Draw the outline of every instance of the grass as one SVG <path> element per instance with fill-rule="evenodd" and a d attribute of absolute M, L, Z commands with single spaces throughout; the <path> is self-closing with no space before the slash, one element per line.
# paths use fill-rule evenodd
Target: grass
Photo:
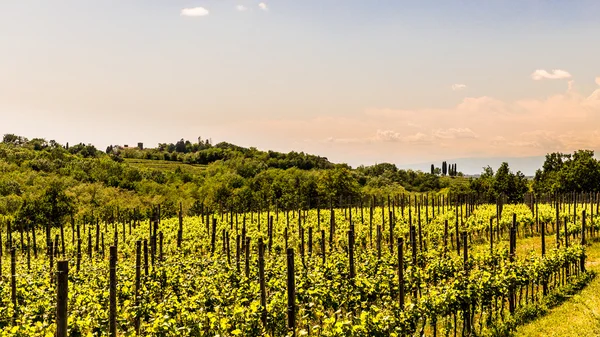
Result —
<path fill-rule="evenodd" d="M 552 336 L 560 337 L 573 336 L 600 336 L 600 276 L 594 278 L 592 274 L 589 278 L 580 280 L 579 284 L 564 289 L 550 297 L 541 312 L 531 313 L 535 316 L 540 315 L 537 319 L 518 327 L 513 335 L 517 337 Z M 516 256 L 522 258 L 532 254 L 541 254 L 541 236 L 517 238 Z M 600 275 L 600 244 L 597 240 L 586 247 L 586 266 L 588 270 Z M 550 233 L 545 238 L 547 252 L 557 247 L 555 243 L 556 238 L 554 233 Z M 471 246 L 472 252 L 480 252 L 489 249 L 489 243 L 479 243 Z M 504 239 L 500 242 L 494 242 L 494 250 L 508 247 L 508 241 Z M 579 238 L 571 238 L 571 243 L 579 242 Z"/>
<path fill-rule="evenodd" d="M 549 310 L 547 314 L 533 321 L 518 328 L 515 334 L 516 337 L 550 336 L 562 337 L 563 336 L 600 336 L 600 277 L 595 277 L 584 289 L 579 292 L 574 294 L 562 304 Z M 600 273 L 600 245 L 597 243 L 587 247 L 587 269 Z"/>
<path fill-rule="evenodd" d="M 186 164 L 179 162 L 173 161 L 155 160 L 141 159 L 137 159 L 125 158 L 125 163 L 134 167 L 141 168 L 145 168 L 156 169 L 156 170 L 173 172 L 179 167 L 182 171 L 194 174 L 198 174 L 202 172 L 206 169 L 206 165 L 190 164 Z"/>

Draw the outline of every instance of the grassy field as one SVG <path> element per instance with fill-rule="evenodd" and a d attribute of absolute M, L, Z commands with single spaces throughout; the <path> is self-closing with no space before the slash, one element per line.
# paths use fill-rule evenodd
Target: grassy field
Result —
<path fill-rule="evenodd" d="M 139 159 L 135 159 L 125 158 L 125 162 L 129 165 L 139 168 L 149 168 L 164 171 L 173 172 L 179 167 L 182 171 L 190 173 L 196 174 L 200 173 L 206 169 L 206 165 L 190 164 L 186 164 L 178 162 L 171 161 L 157 160 Z"/>
<path fill-rule="evenodd" d="M 600 290 L 600 277 L 597 277 L 580 292 L 576 294 L 559 306 L 552 309 L 545 315 L 519 328 L 515 335 L 521 337 L 554 336 L 558 337 L 567 336 L 600 336 Z M 587 264 L 588 270 L 593 270 L 600 273 L 600 244 L 597 243 L 587 248 Z"/>

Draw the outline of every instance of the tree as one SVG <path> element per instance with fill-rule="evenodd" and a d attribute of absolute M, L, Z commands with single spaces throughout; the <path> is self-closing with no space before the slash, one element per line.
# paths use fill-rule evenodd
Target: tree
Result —
<path fill-rule="evenodd" d="M 600 191 L 600 162 L 594 158 L 594 152 L 589 150 L 579 150 L 572 154 L 554 153 L 546 155 L 545 161 L 541 169 L 537 170 L 534 179 L 533 187 L 535 192 L 539 194 L 546 193 L 562 193 L 575 191 L 580 192 L 586 191 L 587 192 Z"/>
<path fill-rule="evenodd" d="M 515 174 L 510 171 L 508 163 L 503 162 L 494 177 L 493 188 L 497 195 L 503 195 L 507 197 L 509 203 L 515 203 L 522 202 L 525 194 L 528 189 L 527 182 L 525 176 L 519 171 Z"/>
<path fill-rule="evenodd" d="M 26 224 L 29 226 L 46 225 L 46 239 L 50 241 L 50 227 L 55 226 L 60 226 L 65 217 L 73 213 L 74 209 L 74 200 L 65 193 L 65 188 L 59 180 L 53 180 L 46 189 L 43 194 L 37 197 L 26 199 L 23 204 L 17 215 L 17 222 L 21 224 Z"/>
<path fill-rule="evenodd" d="M 186 144 L 183 138 L 177 142 L 175 146 L 175 151 L 179 153 L 185 153 L 186 151 Z"/>
<path fill-rule="evenodd" d="M 24 137 L 18 136 L 14 134 L 5 134 L 3 137 L 3 143 L 11 144 L 16 145 L 23 145 L 27 143 L 28 141 L 28 139 Z"/>
<path fill-rule="evenodd" d="M 445 176 L 447 175 L 448 171 L 447 162 L 445 161 L 443 161 L 442 166 L 442 175 Z"/>
<path fill-rule="evenodd" d="M 431 168 L 430 172 L 432 175 L 435 174 L 435 168 L 434 164 L 431 164 Z"/>

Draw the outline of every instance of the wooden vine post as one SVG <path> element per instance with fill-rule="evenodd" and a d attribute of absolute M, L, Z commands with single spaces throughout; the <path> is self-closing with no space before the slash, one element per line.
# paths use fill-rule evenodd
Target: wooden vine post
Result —
<path fill-rule="evenodd" d="M 14 312 L 13 319 L 15 319 L 18 310 L 17 309 L 16 283 L 16 251 L 12 246 L 10 250 L 11 258 L 11 300 L 13 307 Z"/>
<path fill-rule="evenodd" d="M 494 249 L 493 251 L 493 218 L 490 218 L 489 230 L 490 244 L 490 252 L 493 256 Z"/>
<path fill-rule="evenodd" d="M 265 275 L 265 270 L 264 253 L 265 249 L 264 244 L 262 238 L 259 238 L 258 243 L 258 260 L 259 274 L 260 290 L 261 296 L 260 294 L 261 308 L 261 320 L 266 330 L 267 324 L 266 294 Z"/>
<path fill-rule="evenodd" d="M 78 235 L 77 241 L 76 264 L 76 272 L 79 272 L 80 268 L 82 255 L 81 252 L 81 244 L 82 242 Z"/>
<path fill-rule="evenodd" d="M 142 243 L 139 239 L 136 243 L 136 252 L 135 273 L 136 271 L 135 278 L 135 300 L 136 306 L 139 306 L 140 299 L 139 295 L 141 283 L 141 247 Z M 136 333 L 138 336 L 140 333 L 140 319 L 139 315 L 136 315 L 134 324 Z"/>
<path fill-rule="evenodd" d="M 382 235 L 381 231 L 382 233 L 381 225 L 377 225 L 376 241 L 377 243 L 377 253 L 378 259 L 381 259 L 381 251 Z"/>
<path fill-rule="evenodd" d="M 541 236 L 541 248 L 542 260 L 545 256 L 546 252 L 545 231 L 546 225 L 545 223 L 540 226 Z M 548 292 L 548 281 L 546 277 L 542 280 L 542 292 L 543 296 L 546 296 Z M 537 208 L 537 203 L 536 205 L 536 210 Z"/>
<path fill-rule="evenodd" d="M 556 240 L 556 246 L 559 247 L 560 247 L 560 227 L 559 208 L 559 201 L 557 196 L 556 201 L 556 208 L 555 206 L 556 214 L 555 220 Z"/>
<path fill-rule="evenodd" d="M 399 305 L 401 310 L 403 310 L 404 306 L 404 265 L 403 246 L 404 242 L 403 238 L 399 238 L 397 239 L 398 251 L 398 268 L 399 290 Z"/>
<path fill-rule="evenodd" d="M 309 226 L 308 231 L 308 253 L 309 257 L 312 257 L 313 239 L 313 230 L 312 226 Z M 271 238 L 270 241 L 271 243 Z"/>
<path fill-rule="evenodd" d="M 236 270 L 239 274 L 240 270 L 240 253 L 241 247 L 240 242 L 241 238 L 239 234 L 236 237 Z"/>
<path fill-rule="evenodd" d="M 467 236 L 467 232 L 463 230 L 462 234 L 463 252 L 463 263 L 465 274 L 468 280 L 469 271 L 468 262 L 468 253 Z M 466 303 L 464 307 L 463 312 L 465 313 L 464 318 L 464 326 L 466 331 L 466 335 L 469 336 L 471 335 L 471 303 Z"/>
<path fill-rule="evenodd" d="M 56 337 L 67 337 L 68 315 L 68 260 L 62 260 L 57 262 L 57 303 L 56 305 L 57 309 L 56 316 Z"/>
<path fill-rule="evenodd" d="M 587 211 L 583 210 L 582 214 L 582 218 L 581 239 L 581 246 L 584 247 L 584 251 L 580 258 L 580 268 L 581 272 L 586 272 L 585 263 L 586 256 L 585 255 L 586 235 L 586 212 Z"/>
<path fill-rule="evenodd" d="M 565 247 L 569 247 L 569 241 L 568 226 L 567 228 L 568 222 L 568 217 L 565 217 L 564 220 L 564 227 Z"/>
<path fill-rule="evenodd" d="M 512 225 L 509 232 L 509 259 L 511 263 L 514 262 L 516 243 L 516 214 L 513 213 Z M 515 300 L 514 285 L 510 283 L 509 288 L 509 312 L 514 315 L 515 309 Z"/>
<path fill-rule="evenodd" d="M 353 231 L 348 231 L 348 247 L 349 267 L 349 276 L 352 282 L 354 280 L 355 276 L 354 252 L 354 242 Z"/>
<path fill-rule="evenodd" d="M 149 272 L 148 254 L 148 243 L 147 239 L 144 239 L 143 243 L 144 257 L 144 272 L 145 276 L 148 276 Z"/>
<path fill-rule="evenodd" d="M 215 249 L 216 237 L 216 235 L 217 219 L 213 217 L 212 221 L 211 246 L 211 252 L 214 256 Z"/>
<path fill-rule="evenodd" d="M 444 223 L 444 228 L 443 245 L 444 248 L 443 252 L 444 256 L 446 256 L 447 250 L 448 229 L 448 220 L 446 219 Z"/>
<path fill-rule="evenodd" d="M 117 305 L 116 301 L 117 283 L 116 273 L 117 257 L 117 246 L 110 246 L 110 262 L 109 269 L 110 267 L 109 284 L 109 298 L 110 302 L 109 313 L 109 331 L 110 337 L 117 337 L 116 317 Z"/>
<path fill-rule="evenodd" d="M 321 250 L 322 260 L 322 264 L 325 265 L 326 261 L 325 235 L 325 230 L 321 230 Z"/>
<path fill-rule="evenodd" d="M 289 331 L 291 331 L 291 336 L 294 337 L 296 330 L 296 322 L 295 285 L 294 255 L 294 251 L 293 248 L 288 248 L 287 251 L 287 326 Z"/>
<path fill-rule="evenodd" d="M 456 203 L 455 213 L 456 211 L 455 218 L 455 227 L 456 243 L 457 254 L 460 255 L 460 245 L 459 226 L 459 218 L 458 207 L 458 203 Z"/>

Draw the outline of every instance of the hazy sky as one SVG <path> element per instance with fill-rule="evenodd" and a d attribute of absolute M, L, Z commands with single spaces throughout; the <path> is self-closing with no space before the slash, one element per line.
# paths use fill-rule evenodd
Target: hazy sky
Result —
<path fill-rule="evenodd" d="M 381 162 L 407 163 L 463 157 L 528 156 L 584 148 L 600 150 L 600 1 L 518 0 L 399 1 L 269 0 L 0 0 L 0 132 L 64 141 L 92 143 L 103 149 L 109 144 L 134 144 L 140 141 L 150 146 L 183 138 L 194 140 L 198 137 L 281 151 L 297 150 L 323 155 L 334 161 L 354 164 Z"/>

